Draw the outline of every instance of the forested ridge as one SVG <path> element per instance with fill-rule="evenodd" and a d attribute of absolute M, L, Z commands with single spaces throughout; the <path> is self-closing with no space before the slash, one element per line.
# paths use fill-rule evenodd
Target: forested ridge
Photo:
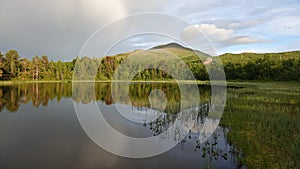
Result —
<path fill-rule="evenodd" d="M 173 53 L 183 60 L 192 72 L 197 80 L 209 80 L 208 72 L 219 70 L 218 68 L 219 64 L 215 63 L 215 57 L 221 57 L 227 80 L 250 80 L 273 81 L 300 81 L 300 51 L 273 53 L 267 53 L 263 54 L 251 53 L 231 54 L 229 53 L 218 56 L 212 57 L 212 62 L 207 65 L 202 64 L 209 56 L 203 53 L 189 49 L 173 43 L 174 44 L 161 45 L 154 48 L 163 49 Z M 76 58 L 71 61 L 66 62 L 49 60 L 47 56 L 35 56 L 31 59 L 21 57 L 16 50 L 10 50 L 3 54 L 0 51 L 0 80 L 4 81 L 7 80 L 72 80 L 73 72 L 76 71 L 83 77 L 82 80 L 91 79 L 89 76 L 95 72 L 92 68 L 96 66 L 98 71 L 94 77 L 97 80 L 111 80 L 116 69 L 128 56 L 136 51 L 120 54 L 113 56 L 107 56 L 103 58 L 88 57 Z M 180 67 L 176 64 L 158 63 L 162 66 L 156 69 L 150 68 L 136 74 L 134 80 L 151 80 L 158 79 L 162 80 L 171 79 L 173 78 L 164 70 L 164 66 L 172 66 L 180 71 Z M 77 65 L 75 70 L 76 61 L 80 61 Z M 148 56 L 143 56 L 143 60 Z M 127 73 L 131 72 L 123 72 Z"/>

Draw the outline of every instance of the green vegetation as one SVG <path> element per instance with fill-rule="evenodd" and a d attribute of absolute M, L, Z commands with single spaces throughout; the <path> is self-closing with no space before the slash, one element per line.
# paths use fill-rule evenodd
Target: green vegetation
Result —
<path fill-rule="evenodd" d="M 222 61 L 227 80 L 245 80 L 274 81 L 300 81 L 300 51 L 277 53 L 257 54 L 253 53 L 231 54 L 226 54 L 219 56 L 212 57 L 212 62 L 206 66 L 203 63 L 209 56 L 198 51 L 194 51 L 188 48 L 183 47 L 177 44 L 172 43 L 165 45 L 161 45 L 149 50 L 161 50 L 165 51 L 158 54 L 156 57 L 162 58 L 169 53 L 173 54 L 184 62 L 192 72 L 197 80 L 209 80 L 208 72 L 218 73 L 220 65 L 215 58 L 219 57 Z M 112 80 L 114 73 L 121 63 L 126 63 L 127 59 L 129 55 L 137 55 L 142 50 L 138 50 L 113 56 L 107 56 L 103 58 L 78 57 L 70 62 L 55 61 L 49 61 L 47 56 L 36 56 L 31 60 L 25 58 L 21 58 L 16 50 L 10 50 L 4 55 L 0 54 L 0 80 L 62 80 L 72 80 L 73 71 L 78 75 L 75 80 L 88 80 L 92 79 L 99 80 Z M 141 66 L 141 62 L 133 67 L 128 67 L 121 75 L 125 77 L 130 75 L 132 69 L 139 67 L 146 68 L 134 77 L 134 80 L 171 80 L 172 76 L 166 72 L 166 67 L 179 72 L 183 70 L 182 64 L 177 63 L 175 60 L 160 60 L 154 65 L 158 65 L 157 68 L 153 68 L 153 63 L 148 63 L 146 59 L 155 60 L 155 56 L 148 57 L 146 53 L 139 56 L 144 60 Z M 187 77 L 186 81 L 192 78 Z"/>
<path fill-rule="evenodd" d="M 73 65 L 75 64 L 72 62 L 64 62 L 60 61 L 55 62 L 53 61 L 49 61 L 47 56 L 38 57 L 40 56 L 35 56 L 30 60 L 26 58 L 20 58 L 18 52 L 14 50 L 10 50 L 4 55 L 0 53 L 0 80 L 35 80 L 33 81 L 42 80 L 70 80 L 72 77 Z"/>
<path fill-rule="evenodd" d="M 300 54 L 299 50 L 294 52 L 273 53 L 261 54 L 250 53 L 234 54 L 225 54 L 220 56 L 223 62 L 224 66 L 224 70 L 226 73 L 226 78 L 229 80 L 249 80 L 272 81 L 300 81 Z"/>
<path fill-rule="evenodd" d="M 227 95 L 227 105 L 224 112 L 222 120 L 222 125 L 229 127 L 230 130 L 227 137 L 228 137 L 229 142 L 241 150 L 244 156 L 239 160 L 249 168 L 300 168 L 300 87 L 300 83 L 280 83 L 232 83 L 228 85 L 244 86 L 248 87 L 238 89 L 236 88 L 229 88 Z"/>

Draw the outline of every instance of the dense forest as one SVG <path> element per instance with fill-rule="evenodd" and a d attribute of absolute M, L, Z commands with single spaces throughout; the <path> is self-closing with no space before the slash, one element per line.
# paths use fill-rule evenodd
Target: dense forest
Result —
<path fill-rule="evenodd" d="M 273 53 L 259 54 L 253 53 L 231 54 L 225 54 L 220 56 L 223 62 L 224 66 L 224 70 L 226 74 L 226 78 L 229 80 L 238 80 L 236 79 L 245 80 L 254 80 L 277 81 L 300 81 L 300 51 L 296 51 L 292 52 Z"/>
<path fill-rule="evenodd" d="M 255 53 L 229 54 L 225 54 L 218 56 L 212 57 L 212 62 L 208 65 L 203 65 L 203 60 L 204 60 L 210 57 L 200 52 L 201 59 L 195 53 L 193 50 L 177 45 L 162 45 L 158 47 L 173 53 L 183 60 L 184 62 L 192 72 L 197 80 L 209 80 L 208 72 L 220 70 L 214 58 L 216 57 L 220 57 L 222 61 L 227 80 L 250 80 L 273 81 L 300 81 L 300 51 L 276 53 L 257 54 Z M 76 58 L 71 61 L 67 62 L 49 60 L 47 56 L 35 56 L 30 60 L 26 58 L 21 58 L 16 50 L 10 50 L 4 54 L 0 53 L 0 80 L 72 80 L 73 72 L 76 71 L 76 73 L 80 75 L 80 80 L 92 79 L 99 80 L 111 80 L 117 67 L 126 60 L 126 57 L 136 51 L 120 54 L 113 56 L 107 56 L 101 59 L 88 57 Z M 168 66 L 177 71 L 183 70 L 180 65 L 173 61 L 167 62 L 160 60 L 157 68 L 151 68 L 150 64 L 143 67 L 150 67 L 134 75 L 134 80 L 150 80 L 159 79 L 161 80 L 172 79 L 172 76 L 163 68 Z M 128 71 L 120 72 L 124 74 L 128 74 L 132 68 L 128 67 Z M 96 75 L 95 73 L 95 67 L 97 68 Z M 144 60 L 148 56 L 143 56 Z"/>

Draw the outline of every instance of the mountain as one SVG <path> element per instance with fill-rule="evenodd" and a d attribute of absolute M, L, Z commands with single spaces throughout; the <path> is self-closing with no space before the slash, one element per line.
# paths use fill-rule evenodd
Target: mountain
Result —
<path fill-rule="evenodd" d="M 183 46 L 177 43 L 167 43 L 169 44 L 164 44 L 156 46 L 146 50 L 136 50 L 129 52 L 119 54 L 109 57 L 113 57 L 117 60 L 122 60 L 129 56 L 129 55 L 134 54 L 138 52 L 144 51 L 159 50 L 163 50 L 161 51 L 157 51 L 162 53 L 157 56 L 158 57 L 163 57 L 166 53 L 163 51 L 169 52 L 175 55 L 182 60 L 187 63 L 192 62 L 198 62 L 201 60 L 203 61 L 210 57 L 208 54 Z M 146 60 L 147 60 L 147 54 L 143 53 L 138 55 L 140 56 L 140 57 Z M 153 56 L 150 58 L 153 59 Z"/>
<path fill-rule="evenodd" d="M 150 49 L 162 49 L 175 48 L 179 48 L 188 50 L 192 50 L 191 49 L 183 46 L 177 43 L 173 42 L 173 43 L 164 44 L 153 47 Z"/>
<path fill-rule="evenodd" d="M 209 57 L 209 55 L 203 52 L 186 47 L 174 42 L 172 43 L 164 44 L 153 47 L 150 49 L 148 50 L 158 49 L 162 49 L 175 53 L 180 56 L 192 55 L 196 55 L 205 57 L 205 58 Z"/>
<path fill-rule="evenodd" d="M 298 60 L 300 55 L 300 51 L 288 51 L 290 52 L 270 53 L 244 53 L 236 54 L 228 53 L 217 56 L 220 58 L 218 61 L 222 61 L 223 64 L 226 64 L 230 62 L 236 64 L 240 64 L 244 65 L 250 62 L 253 62 L 259 59 L 265 60 L 266 59 L 275 62 L 279 62 L 289 60 Z M 158 50 L 164 50 L 156 57 L 162 57 L 167 53 L 163 52 L 165 51 L 169 52 L 175 55 L 181 59 L 186 63 L 199 63 L 200 59 L 204 63 L 210 56 L 207 54 L 200 51 L 194 50 L 177 43 L 172 42 L 174 43 L 163 44 L 156 46 L 155 46 L 145 51 Z M 128 52 L 120 54 L 113 56 L 116 60 L 120 60 L 119 61 L 124 59 L 130 55 L 135 53 L 137 52 L 144 51 L 146 50 L 136 50 L 134 51 Z M 147 54 L 141 54 L 140 57 L 146 60 L 149 59 L 153 59 L 153 55 L 151 58 L 147 58 Z"/>

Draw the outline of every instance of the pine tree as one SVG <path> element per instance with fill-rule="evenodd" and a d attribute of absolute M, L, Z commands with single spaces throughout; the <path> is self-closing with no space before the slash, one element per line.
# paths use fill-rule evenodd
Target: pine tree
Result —
<path fill-rule="evenodd" d="M 10 72 L 12 77 L 16 77 L 17 75 L 18 70 L 19 66 L 19 59 L 20 57 L 17 51 L 15 50 L 9 50 L 6 54 L 7 65 L 9 69 L 9 73 Z"/>

